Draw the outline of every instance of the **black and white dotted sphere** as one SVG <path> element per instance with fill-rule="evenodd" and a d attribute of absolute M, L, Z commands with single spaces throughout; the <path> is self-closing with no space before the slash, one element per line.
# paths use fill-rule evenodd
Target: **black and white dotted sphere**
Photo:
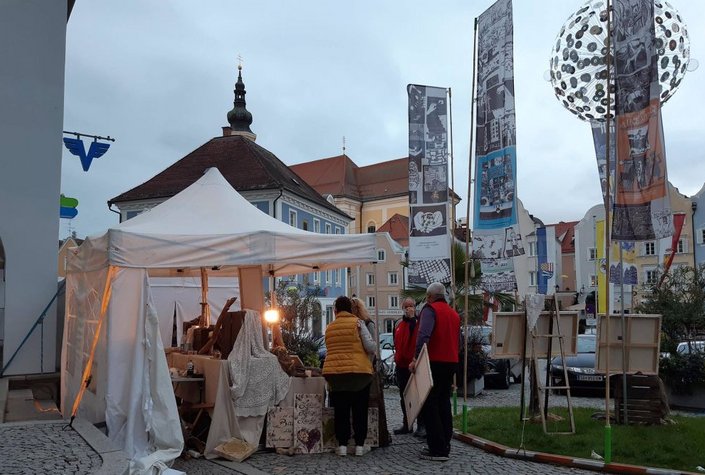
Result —
<path fill-rule="evenodd" d="M 557 99 L 570 111 L 582 120 L 593 121 L 603 121 L 608 108 L 606 89 L 607 70 L 606 66 L 607 12 L 606 0 L 588 0 L 583 6 L 570 16 L 560 31 L 551 52 L 550 65 L 550 79 Z M 661 102 L 665 102 L 674 94 L 683 78 L 690 58 L 690 41 L 685 23 L 676 9 L 668 1 L 654 0 L 654 17 L 655 27 Z M 614 113 L 614 77 L 610 81 L 610 93 L 609 108 L 612 117 Z"/>

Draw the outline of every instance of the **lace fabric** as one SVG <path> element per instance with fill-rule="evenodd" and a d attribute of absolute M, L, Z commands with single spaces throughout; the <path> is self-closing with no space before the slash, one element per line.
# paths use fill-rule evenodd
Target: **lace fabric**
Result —
<path fill-rule="evenodd" d="M 268 407 L 276 405 L 284 399 L 289 389 L 290 377 L 282 370 L 277 357 L 265 348 L 262 338 L 262 330 L 259 312 L 247 309 L 245 315 L 243 326 L 228 357 L 229 372 L 233 383 L 230 389 L 232 399 L 235 409 L 235 414 L 239 416 L 258 416 L 266 414 Z"/>

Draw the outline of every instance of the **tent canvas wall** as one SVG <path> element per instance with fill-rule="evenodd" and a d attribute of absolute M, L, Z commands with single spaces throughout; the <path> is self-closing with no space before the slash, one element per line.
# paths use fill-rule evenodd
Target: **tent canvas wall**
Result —
<path fill-rule="evenodd" d="M 242 307 L 262 310 L 261 276 L 286 275 L 351 266 L 376 260 L 375 235 L 324 235 L 296 229 L 261 212 L 235 191 L 216 169 L 211 168 L 199 180 L 175 196 L 147 212 L 107 230 L 105 234 L 89 238 L 69 256 L 67 268 L 66 317 L 62 361 L 62 411 L 67 417 L 81 386 L 83 370 L 89 360 L 94 334 L 99 334 L 91 373 L 92 377 L 77 413 L 93 422 L 105 421 L 109 437 L 131 457 L 134 471 L 146 471 L 178 457 L 184 444 L 159 328 L 159 320 L 149 283 L 152 276 L 176 275 L 177 270 L 186 275 L 202 267 L 210 268 L 215 266 L 239 276 Z"/>

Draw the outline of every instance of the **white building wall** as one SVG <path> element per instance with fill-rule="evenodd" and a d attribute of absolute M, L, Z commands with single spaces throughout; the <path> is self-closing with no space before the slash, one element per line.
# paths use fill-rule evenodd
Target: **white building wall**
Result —
<path fill-rule="evenodd" d="M 599 261 L 590 259 L 590 248 L 596 248 L 596 221 L 604 220 L 604 206 L 600 204 L 594 206 L 587 211 L 582 219 L 575 227 L 574 235 L 575 239 L 576 288 L 581 294 L 579 298 L 582 303 L 587 293 L 598 290 L 596 286 L 591 285 L 591 276 L 597 276 Z"/>
<path fill-rule="evenodd" d="M 5 298 L 4 321 L 0 322 L 4 329 L 3 361 L 7 362 L 57 289 L 57 265 L 63 113 L 65 48 L 67 13 L 67 2 L 59 0 L 3 0 L 0 4 L 0 50 L 0 142 L 3 148 L 0 163 L 0 235 L 5 253 Z M 6 375 L 54 372 L 56 367 L 56 307 L 51 306 L 44 324 L 43 364 L 40 364 L 40 330 L 36 330 L 7 370 Z"/>

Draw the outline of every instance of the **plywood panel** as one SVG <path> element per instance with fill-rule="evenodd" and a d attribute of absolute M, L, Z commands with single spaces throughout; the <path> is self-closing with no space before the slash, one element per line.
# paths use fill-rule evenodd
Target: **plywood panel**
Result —
<path fill-rule="evenodd" d="M 500 312 L 494 315 L 492 342 L 493 357 L 499 359 L 521 358 L 524 341 L 524 328 L 525 314 L 521 312 Z M 565 356 L 571 356 L 577 354 L 577 340 L 579 316 L 577 312 L 560 312 L 559 323 L 559 328 L 554 328 L 553 333 L 563 335 L 563 348 Z M 537 322 L 535 334 L 544 335 L 549 334 L 550 312 L 542 312 Z M 545 358 L 548 352 L 548 338 L 537 338 L 534 344 L 537 357 Z M 552 356 L 560 355 L 560 348 L 558 338 L 554 338 L 551 347 Z M 531 356 L 531 339 L 526 342 L 526 357 Z"/>
<path fill-rule="evenodd" d="M 608 366 L 610 374 L 625 372 L 631 374 L 639 372 L 645 374 L 658 374 L 658 369 L 660 349 L 660 337 L 661 315 L 625 314 L 624 331 L 623 333 L 621 315 L 613 315 L 607 318 L 603 315 L 598 316 L 597 370 L 606 374 Z M 623 357 L 622 344 L 623 340 L 626 346 L 626 367 L 623 367 Z M 609 366 L 607 362 L 607 349 L 609 345 Z M 608 343 L 607 328 L 609 323 L 609 341 Z"/>
<path fill-rule="evenodd" d="M 412 375 L 404 391 L 404 401 L 406 405 L 407 421 L 408 426 L 411 426 L 421 410 L 425 401 L 433 386 L 433 382 L 426 344 L 424 345 L 417 360 L 415 372 Z"/>

